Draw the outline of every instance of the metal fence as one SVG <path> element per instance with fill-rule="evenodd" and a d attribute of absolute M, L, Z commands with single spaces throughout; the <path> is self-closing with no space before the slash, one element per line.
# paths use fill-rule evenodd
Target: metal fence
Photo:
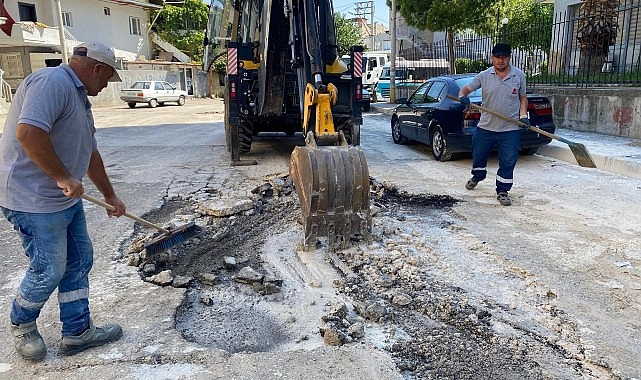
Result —
<path fill-rule="evenodd" d="M 546 85 L 582 87 L 637 86 L 641 85 L 641 28 L 639 22 L 641 3 L 636 0 L 621 0 L 617 8 L 611 9 L 598 9 L 591 11 L 581 7 L 581 3 L 569 6 L 567 11 L 554 14 L 553 20 L 532 23 L 529 28 L 517 31 L 509 31 L 509 28 L 497 28 L 497 34 L 490 36 L 482 36 L 471 34 L 457 35 L 454 39 L 453 48 L 456 60 L 457 73 L 476 72 L 490 66 L 490 52 L 493 45 L 498 42 L 507 42 L 512 45 L 513 51 L 511 63 L 526 72 L 529 86 Z M 399 56 L 407 60 L 436 59 L 449 59 L 448 46 L 446 40 L 433 43 L 407 46 L 399 46 Z"/>

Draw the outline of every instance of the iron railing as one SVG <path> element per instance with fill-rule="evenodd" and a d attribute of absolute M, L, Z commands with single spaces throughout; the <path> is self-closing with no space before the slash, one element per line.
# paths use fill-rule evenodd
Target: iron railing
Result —
<path fill-rule="evenodd" d="M 586 20 L 593 19 L 588 12 L 581 8 L 581 3 L 569 6 L 567 11 L 555 14 L 552 21 L 535 22 L 526 30 L 509 32 L 509 28 L 498 28 L 496 35 L 484 36 L 469 34 L 457 35 L 454 39 L 453 48 L 456 60 L 457 72 L 477 72 L 490 65 L 490 54 L 492 46 L 498 42 L 507 42 L 512 45 L 513 51 L 511 63 L 526 72 L 529 86 L 545 85 L 583 87 L 636 86 L 641 85 L 641 26 L 639 20 L 641 13 L 641 3 L 635 0 L 621 0 L 620 5 L 609 13 L 613 16 L 608 20 L 612 28 L 608 31 L 590 36 L 581 33 L 581 26 Z M 448 46 L 446 40 L 433 43 L 408 44 L 412 46 L 399 46 L 399 57 L 406 60 L 437 59 L 449 59 Z M 591 42 L 582 44 L 581 40 Z"/>
<path fill-rule="evenodd" d="M 11 86 L 7 83 L 4 79 L 0 78 L 0 98 L 3 99 L 8 102 L 12 102 L 13 94 Z"/>

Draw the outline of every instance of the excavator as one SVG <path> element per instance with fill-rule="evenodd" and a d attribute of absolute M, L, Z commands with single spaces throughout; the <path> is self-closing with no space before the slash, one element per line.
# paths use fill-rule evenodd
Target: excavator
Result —
<path fill-rule="evenodd" d="M 282 132 L 290 136 L 301 131 L 305 146 L 295 146 L 290 158 L 289 171 L 299 197 L 302 215 L 304 250 L 315 249 L 319 239 L 324 238 L 331 249 L 345 247 L 351 239 L 369 239 L 371 220 L 369 205 L 369 174 L 366 158 L 360 146 L 363 50 L 361 46 L 351 46 L 349 65 L 338 57 L 332 0 L 227 0 L 220 8 L 210 12 L 210 26 L 212 15 L 218 19 L 219 40 L 225 41 L 227 63 L 224 87 L 226 137 L 232 165 L 251 165 L 257 162 L 240 157 L 250 152 L 253 137 L 262 132 Z"/>

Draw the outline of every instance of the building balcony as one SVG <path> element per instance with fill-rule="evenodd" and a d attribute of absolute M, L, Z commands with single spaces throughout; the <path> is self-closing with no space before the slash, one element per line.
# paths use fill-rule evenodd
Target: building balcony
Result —
<path fill-rule="evenodd" d="M 23 46 L 40 47 L 48 47 L 60 51 L 60 39 L 58 29 L 57 27 L 51 27 L 40 23 L 28 22 L 16 22 L 12 27 L 11 37 L 0 31 L 0 47 L 19 47 Z"/>

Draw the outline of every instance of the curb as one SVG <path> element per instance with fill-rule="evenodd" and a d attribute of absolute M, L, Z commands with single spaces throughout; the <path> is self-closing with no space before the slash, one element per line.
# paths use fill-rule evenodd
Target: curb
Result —
<path fill-rule="evenodd" d="M 641 180 L 641 162 L 620 157 L 605 156 L 591 151 L 590 155 L 597 167 L 597 169 L 625 176 Z M 540 147 L 537 154 L 544 156 L 553 158 L 577 165 L 578 164 L 573 154 L 567 145 L 554 141 L 547 145 Z"/>
<path fill-rule="evenodd" d="M 371 112 L 378 112 L 383 113 L 388 115 L 392 115 L 393 111 L 393 110 L 396 106 L 396 104 L 382 103 L 383 104 L 387 104 L 387 106 L 380 106 L 375 103 L 371 103 L 370 106 Z"/>

